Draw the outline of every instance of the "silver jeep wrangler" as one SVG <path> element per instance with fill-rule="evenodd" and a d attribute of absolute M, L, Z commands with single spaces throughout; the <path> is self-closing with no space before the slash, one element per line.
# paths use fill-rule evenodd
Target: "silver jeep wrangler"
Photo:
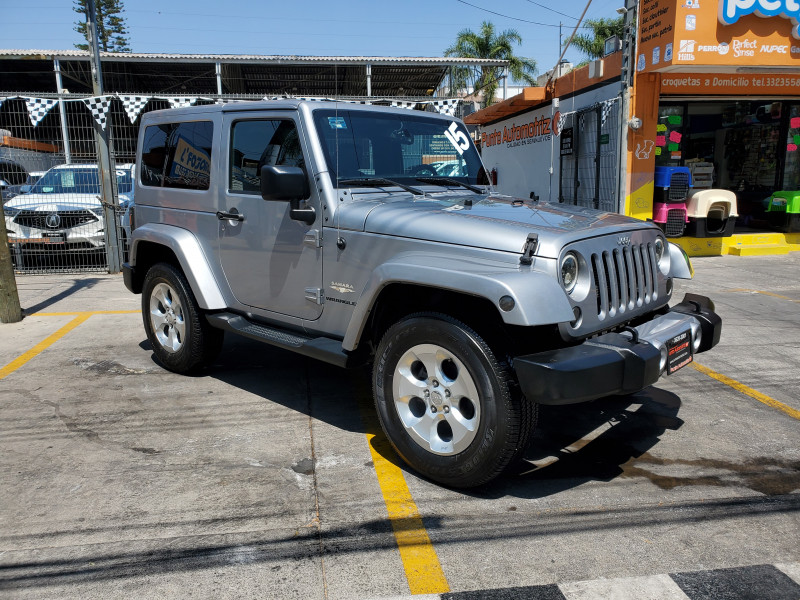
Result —
<path fill-rule="evenodd" d="M 669 308 L 674 278 L 691 278 L 690 261 L 678 246 L 668 243 L 657 226 L 616 214 L 512 198 L 494 193 L 479 155 L 463 124 L 453 118 L 414 111 L 342 103 L 286 100 L 206 106 L 153 112 L 144 116 L 138 142 L 135 217 L 124 281 L 131 292 L 142 293 L 143 323 L 157 360 L 179 374 L 194 371 L 215 359 L 225 330 L 344 367 L 371 364 L 375 405 L 385 433 L 402 459 L 426 477 L 452 487 L 472 487 L 491 480 L 524 451 L 536 421 L 538 404 L 568 404 L 642 390 L 718 343 L 722 323 L 708 298 L 694 295 Z"/>

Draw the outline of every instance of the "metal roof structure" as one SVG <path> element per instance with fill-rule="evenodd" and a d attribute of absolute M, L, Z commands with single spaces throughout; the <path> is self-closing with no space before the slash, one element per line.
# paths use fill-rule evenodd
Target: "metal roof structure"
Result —
<path fill-rule="evenodd" d="M 442 84 L 452 67 L 507 66 L 507 61 L 497 60 L 442 57 L 373 57 L 183 54 L 108 53 L 102 52 L 101 61 L 105 91 L 116 93 L 250 95 L 263 96 L 293 95 L 366 97 L 371 96 L 416 98 L 432 96 Z M 60 70 L 64 87 L 74 94 L 86 94 L 92 92 L 89 52 L 78 50 L 26 50 L 0 49 L 0 85 L 3 91 L 32 92 L 46 94 L 58 94 L 53 68 Z"/>

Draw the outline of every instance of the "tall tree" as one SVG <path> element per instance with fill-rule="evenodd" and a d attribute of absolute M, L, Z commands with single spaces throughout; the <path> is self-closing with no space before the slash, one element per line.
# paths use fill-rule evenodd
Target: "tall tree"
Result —
<path fill-rule="evenodd" d="M 605 19 L 601 18 L 596 20 L 591 19 L 586 21 L 586 26 L 591 30 L 591 34 L 586 34 L 576 35 L 571 43 L 591 59 L 603 57 L 605 52 L 605 40 L 615 35 L 622 39 L 624 30 L 624 15 L 614 19 Z"/>
<path fill-rule="evenodd" d="M 88 14 L 88 2 L 93 1 L 95 6 L 98 35 L 98 44 L 101 51 L 112 52 L 132 52 L 129 46 L 128 33 L 123 16 L 124 6 L 122 0 L 74 0 L 73 10 L 77 13 L 83 15 L 83 21 L 75 22 L 75 30 L 82 35 L 88 43 L 89 37 L 87 18 Z M 84 50 L 89 50 L 89 44 L 75 44 L 75 47 Z"/>
<path fill-rule="evenodd" d="M 492 59 L 508 60 L 509 71 L 514 80 L 534 85 L 537 66 L 534 59 L 515 56 L 513 46 L 522 44 L 522 38 L 516 30 L 510 29 L 497 34 L 492 23 L 484 21 L 477 33 L 469 29 L 464 29 L 458 33 L 455 43 L 445 50 L 445 56 L 465 58 Z M 495 94 L 503 74 L 503 67 L 495 66 L 483 66 L 474 68 L 466 67 L 453 67 L 453 89 L 463 89 L 472 85 L 475 94 L 484 93 L 483 107 L 493 103 Z"/>

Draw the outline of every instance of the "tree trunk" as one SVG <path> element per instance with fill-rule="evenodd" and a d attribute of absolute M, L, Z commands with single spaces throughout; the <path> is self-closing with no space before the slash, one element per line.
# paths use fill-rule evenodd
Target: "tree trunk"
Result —
<path fill-rule="evenodd" d="M 7 237 L 4 212 L 2 206 L 2 199 L 0 196 L 0 323 L 12 323 L 21 321 L 23 317 L 18 295 Z"/>

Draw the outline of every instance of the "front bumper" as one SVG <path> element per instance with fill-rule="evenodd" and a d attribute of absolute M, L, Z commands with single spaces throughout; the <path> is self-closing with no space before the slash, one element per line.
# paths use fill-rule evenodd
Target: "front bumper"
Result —
<path fill-rule="evenodd" d="M 719 342 L 721 331 L 721 318 L 715 313 L 712 301 L 704 296 L 687 294 L 681 303 L 649 321 L 620 333 L 610 333 L 586 340 L 580 345 L 517 357 L 512 361 L 522 390 L 527 398 L 542 404 L 555 405 L 577 403 L 611 395 L 635 393 L 656 382 L 667 369 L 668 342 L 681 334 L 690 331 L 692 354 L 703 352 L 715 346 Z"/>

